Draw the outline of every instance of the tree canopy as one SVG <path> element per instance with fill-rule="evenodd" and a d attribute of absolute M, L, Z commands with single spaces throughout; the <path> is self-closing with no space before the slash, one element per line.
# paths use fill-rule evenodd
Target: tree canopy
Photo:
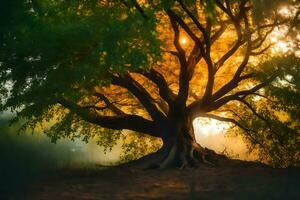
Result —
<path fill-rule="evenodd" d="M 299 5 L 296 1 L 236 0 L 195 1 L 191 0 L 157 1 L 143 1 L 131 0 L 109 1 L 90 0 L 72 1 L 33 0 L 29 1 L 14 0 L 1 3 L 0 66 L 0 111 L 10 110 L 16 113 L 13 122 L 22 121 L 22 130 L 39 127 L 55 141 L 63 137 L 88 139 L 97 136 L 100 145 L 111 148 L 120 137 L 124 136 L 123 130 L 132 130 L 141 138 L 125 145 L 129 153 L 131 148 L 144 148 L 143 154 L 159 149 L 158 138 L 164 143 L 163 147 L 157 151 L 168 152 L 158 159 L 161 167 L 170 164 L 170 153 L 185 152 L 204 149 L 196 143 L 191 123 L 196 117 L 210 118 L 230 123 L 232 130 L 243 135 L 252 148 L 259 149 L 261 158 L 276 166 L 300 165 L 300 126 L 299 122 L 300 110 Z M 181 164 L 196 162 L 194 156 L 182 155 L 178 153 Z M 189 144 L 185 145 L 187 139 Z"/>

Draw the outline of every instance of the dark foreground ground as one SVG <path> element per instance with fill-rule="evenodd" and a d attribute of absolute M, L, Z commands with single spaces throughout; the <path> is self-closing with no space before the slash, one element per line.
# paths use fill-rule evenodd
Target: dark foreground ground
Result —
<path fill-rule="evenodd" d="M 187 169 L 181 170 L 177 169 L 165 170 L 132 170 L 116 168 L 103 170 L 98 169 L 88 170 L 61 170 L 32 184 L 26 194 L 22 195 L 19 199 L 38 200 L 88 200 L 105 199 L 109 200 L 118 199 L 300 199 L 300 168 L 286 169 L 273 169 L 264 165 L 234 160 L 228 160 L 224 159 L 217 162 L 217 167 L 201 166 L 196 169 Z"/>

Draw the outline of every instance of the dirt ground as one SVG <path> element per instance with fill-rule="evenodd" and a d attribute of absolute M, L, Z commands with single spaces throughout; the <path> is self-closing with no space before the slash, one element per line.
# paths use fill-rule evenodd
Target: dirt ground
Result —
<path fill-rule="evenodd" d="M 224 159 L 216 163 L 216 167 L 202 165 L 198 168 L 159 170 L 138 170 L 117 168 L 101 170 L 61 170 L 43 179 L 32 184 L 26 195 L 22 199 L 35 200 L 92 200 L 105 199 L 109 200 L 118 199 L 209 199 L 300 199 L 300 168 L 284 169 L 274 169 L 264 165 L 236 160 L 230 160 Z"/>

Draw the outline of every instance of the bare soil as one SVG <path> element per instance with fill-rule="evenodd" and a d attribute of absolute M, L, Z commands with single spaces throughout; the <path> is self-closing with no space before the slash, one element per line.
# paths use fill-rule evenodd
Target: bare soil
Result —
<path fill-rule="evenodd" d="M 105 199 L 109 200 L 118 199 L 195 199 L 300 199 L 300 168 L 278 169 L 274 169 L 262 164 L 228 159 L 221 156 L 213 161 L 217 166 L 213 166 L 201 165 L 197 168 L 159 170 L 155 169 L 151 170 L 138 170 L 118 168 L 79 170 L 64 170 L 58 171 L 47 177 L 34 183 L 30 188 L 24 199 L 35 200 L 96 200 Z"/>

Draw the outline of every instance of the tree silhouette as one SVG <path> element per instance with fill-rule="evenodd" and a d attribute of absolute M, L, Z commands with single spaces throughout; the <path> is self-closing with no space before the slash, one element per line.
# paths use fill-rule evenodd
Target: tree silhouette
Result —
<path fill-rule="evenodd" d="M 18 113 L 14 120 L 25 119 L 24 129 L 39 126 L 48 121 L 52 126 L 45 131 L 54 141 L 62 137 L 82 137 L 86 139 L 99 135 L 101 144 L 111 146 L 119 135 L 115 132 L 126 129 L 160 138 L 164 144 L 159 150 L 134 162 L 143 167 L 195 166 L 202 162 L 211 164 L 206 158 L 206 150 L 196 142 L 192 121 L 198 117 L 210 118 L 229 123 L 241 129 L 246 138 L 255 146 L 259 147 L 263 153 L 278 161 L 282 154 L 287 155 L 284 159 L 297 163 L 299 159 L 299 124 L 295 121 L 288 125 L 279 120 L 274 108 L 267 110 L 255 105 L 255 97 L 266 99 L 278 106 L 277 109 L 288 112 L 288 108 L 279 107 L 285 104 L 286 100 L 281 102 L 272 86 L 280 90 L 278 83 L 280 77 L 286 77 L 288 68 L 293 76 L 297 71 L 291 72 L 299 63 L 299 58 L 285 55 L 277 59 L 272 58 L 269 37 L 275 28 L 283 26 L 289 30 L 286 37 L 294 37 L 298 27 L 299 11 L 292 12 L 290 17 L 279 16 L 276 9 L 264 13 L 258 18 L 253 10 L 258 2 L 245 0 L 237 1 L 149 1 L 142 3 L 135 1 L 81 1 L 75 2 L 63 1 L 59 2 L 45 1 L 21 2 L 17 9 L 14 4 L 6 3 L 5 8 L 17 10 L 17 14 L 8 13 L 9 19 L 0 21 L 4 28 L 1 34 L 2 45 L 1 56 L 2 110 L 10 108 Z M 294 101 L 289 108 L 292 113 L 299 113 L 298 104 Z M 251 62 L 252 57 L 265 61 L 265 65 L 256 65 Z M 299 5 L 291 0 L 292 7 L 297 10 Z M 287 61 L 291 62 L 286 69 L 281 68 Z M 298 89 L 289 91 L 299 96 Z M 217 76 L 228 73 L 223 79 Z M 296 76 L 289 79 L 292 83 Z"/>

